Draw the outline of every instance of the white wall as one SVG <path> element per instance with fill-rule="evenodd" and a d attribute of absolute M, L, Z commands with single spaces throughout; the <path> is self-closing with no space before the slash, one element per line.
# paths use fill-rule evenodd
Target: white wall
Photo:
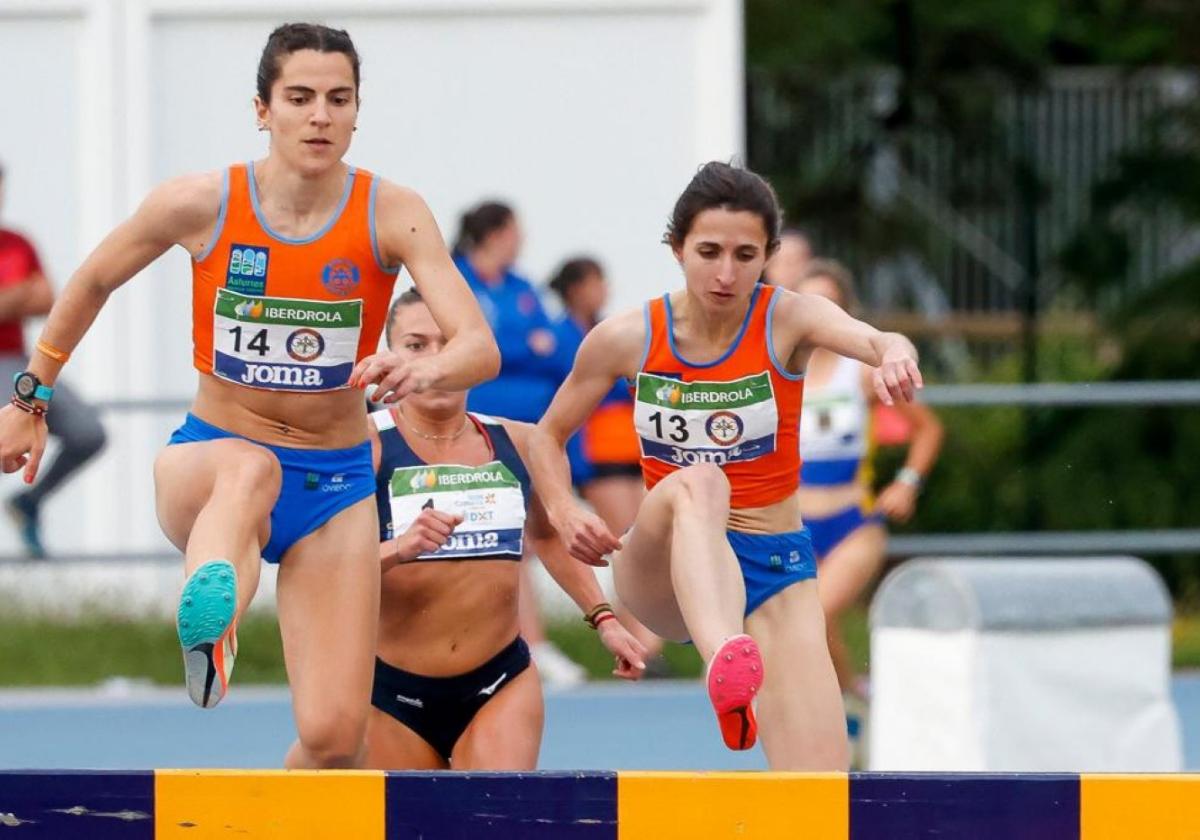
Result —
<path fill-rule="evenodd" d="M 11 173 L 3 220 L 34 235 L 58 284 L 102 234 L 131 210 L 153 184 L 172 175 L 263 155 L 267 138 L 255 131 L 251 100 L 258 57 L 270 28 L 285 20 L 317 20 L 349 30 L 363 59 L 363 110 L 349 161 L 421 191 L 450 238 L 463 208 L 485 196 L 513 202 L 528 233 L 520 268 L 540 283 L 563 256 L 584 249 L 608 264 L 616 308 L 628 307 L 675 284 L 678 272 L 659 240 L 673 201 L 700 162 L 743 153 L 741 4 L 736 0 L 332 0 L 319 3 L 201 0 L 0 0 L 0 73 L 19 98 L 0 113 L 0 155 Z M 92 399 L 188 398 L 195 386 L 190 360 L 189 267 L 183 253 L 170 254 L 116 295 L 68 368 L 67 378 Z M 48 511 L 50 547 L 59 550 L 151 550 L 165 546 L 153 519 L 150 466 L 157 447 L 179 418 L 178 411 L 108 414 L 112 443 L 101 461 L 54 499 Z M 0 528 L 0 552 L 16 543 Z M 16 490 L 9 478 L 0 493 Z M 30 80 L 22 100 L 20 79 Z"/>

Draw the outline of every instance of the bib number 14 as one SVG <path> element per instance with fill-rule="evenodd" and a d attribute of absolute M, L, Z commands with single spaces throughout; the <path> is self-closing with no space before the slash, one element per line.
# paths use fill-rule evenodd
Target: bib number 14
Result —
<path fill-rule="evenodd" d="M 248 350 L 257 352 L 260 356 L 265 356 L 270 352 L 270 348 L 267 342 L 268 329 L 261 329 L 254 333 L 246 344 L 247 351 Z M 242 352 L 243 327 L 239 326 L 234 326 L 227 331 L 234 336 L 234 350 L 237 354 Z"/>

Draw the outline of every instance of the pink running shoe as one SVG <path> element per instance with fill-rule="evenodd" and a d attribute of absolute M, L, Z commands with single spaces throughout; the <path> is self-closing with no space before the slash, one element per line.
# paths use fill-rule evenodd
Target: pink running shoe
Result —
<path fill-rule="evenodd" d="M 757 725 L 752 703 L 763 682 L 764 670 L 760 651 L 756 643 L 749 635 L 740 634 L 727 639 L 713 656 L 707 667 L 706 683 L 709 696 L 717 715 L 722 735 L 727 747 L 733 750 L 747 750 L 755 745 L 757 737 Z"/>

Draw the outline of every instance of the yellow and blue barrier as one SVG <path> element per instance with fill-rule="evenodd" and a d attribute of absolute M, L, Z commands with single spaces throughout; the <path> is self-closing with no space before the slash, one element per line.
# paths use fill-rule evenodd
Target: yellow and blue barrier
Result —
<path fill-rule="evenodd" d="M 291 840 L 643 840 L 704 840 L 708 838 L 838 840 L 1105 840 L 1129 838 L 1171 840 L 1200 837 L 1200 776 L 1043 775 L 699 773 L 420 773 L 161 770 L 156 772 L 0 771 L 0 839 L 81 838 L 93 840 L 203 840 L 207 838 L 277 838 Z"/>

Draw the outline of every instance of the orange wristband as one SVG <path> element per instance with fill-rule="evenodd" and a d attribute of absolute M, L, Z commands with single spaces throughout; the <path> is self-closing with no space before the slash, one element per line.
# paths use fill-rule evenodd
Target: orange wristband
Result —
<path fill-rule="evenodd" d="M 37 350 L 52 359 L 60 363 L 66 363 L 70 357 L 70 353 L 63 351 L 44 341 L 39 339 L 35 346 Z"/>

